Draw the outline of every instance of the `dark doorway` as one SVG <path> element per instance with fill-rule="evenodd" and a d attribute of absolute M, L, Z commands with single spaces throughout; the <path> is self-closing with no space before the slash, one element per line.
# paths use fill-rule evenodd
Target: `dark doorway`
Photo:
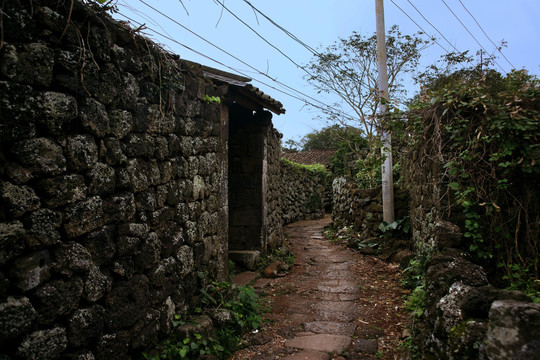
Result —
<path fill-rule="evenodd" d="M 264 252 L 264 245 L 263 190 L 264 132 L 265 126 L 264 121 L 252 111 L 234 104 L 230 109 L 229 118 L 229 181 L 228 185 L 229 199 L 229 251 L 246 250 L 255 250 Z"/>

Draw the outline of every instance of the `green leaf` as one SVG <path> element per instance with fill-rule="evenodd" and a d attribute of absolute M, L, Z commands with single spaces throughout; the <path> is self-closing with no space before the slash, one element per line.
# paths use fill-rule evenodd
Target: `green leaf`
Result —
<path fill-rule="evenodd" d="M 186 358 L 187 354 L 188 354 L 189 348 L 185 347 L 183 347 L 179 350 L 179 354 L 181 358 Z"/>
<path fill-rule="evenodd" d="M 452 182 L 447 186 L 452 190 L 457 191 L 459 189 L 460 185 L 460 184 L 456 182 Z"/>

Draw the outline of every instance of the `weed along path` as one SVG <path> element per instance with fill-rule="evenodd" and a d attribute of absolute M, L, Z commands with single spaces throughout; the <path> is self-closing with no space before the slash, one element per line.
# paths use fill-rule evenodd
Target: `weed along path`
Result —
<path fill-rule="evenodd" d="M 407 316 L 402 309 L 403 301 L 397 266 L 386 263 L 375 257 L 360 254 L 339 243 L 331 242 L 323 237 L 323 228 L 330 223 L 330 216 L 322 219 L 298 222 L 287 226 L 285 230 L 293 253 L 296 257 L 296 263 L 285 277 L 256 280 L 255 285 L 269 311 L 264 316 L 264 321 L 260 331 L 246 335 L 246 347 L 233 355 L 232 360 L 253 360 L 274 359 L 297 360 L 301 359 L 316 360 L 343 359 L 398 359 L 405 358 L 399 344 Z"/>

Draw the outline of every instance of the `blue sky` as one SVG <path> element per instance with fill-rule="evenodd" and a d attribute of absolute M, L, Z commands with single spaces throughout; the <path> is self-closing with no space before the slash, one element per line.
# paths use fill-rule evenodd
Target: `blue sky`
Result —
<path fill-rule="evenodd" d="M 124 15 L 147 26 L 143 33 L 169 50 L 186 59 L 253 78 L 252 84 L 284 104 L 287 113 L 273 118 L 274 125 L 284 136 L 284 142 L 288 139 L 298 140 L 306 134 L 327 125 L 324 120 L 318 118 L 319 112 L 304 103 L 277 90 L 292 91 L 273 81 L 278 81 L 305 94 L 298 97 L 310 96 L 328 104 L 334 103 L 337 99 L 318 95 L 304 79 L 305 72 L 255 34 L 214 0 L 182 0 L 187 12 L 178 0 L 117 0 L 120 13 L 114 16 L 125 21 Z M 489 53 L 497 53 L 496 49 L 460 3 L 463 3 L 491 39 L 497 44 L 504 39 L 509 45 L 501 51 L 517 70 L 524 68 L 536 75 L 540 74 L 540 0 L 460 0 L 444 0 Z M 252 5 L 311 47 L 322 50 L 340 38 L 348 37 L 354 30 L 369 37 L 375 32 L 375 0 L 248 0 Z M 460 51 L 470 50 L 474 54 L 480 47 L 447 8 L 442 0 L 396 0 L 384 0 L 386 29 L 397 23 L 403 34 L 415 34 L 419 29 L 394 3 L 398 5 L 428 33 L 437 37 L 440 44 L 447 48 L 451 46 L 420 16 L 411 3 Z M 312 58 L 312 54 L 273 25 L 261 15 L 255 13 L 244 0 L 218 0 L 273 45 L 299 65 L 304 67 Z M 424 51 L 420 69 L 435 62 L 444 51 L 435 45 Z M 224 53 L 188 31 L 185 28 L 240 59 L 243 63 Z M 498 62 L 505 72 L 513 67 L 499 54 Z M 161 33 L 175 40 L 171 41 L 155 32 Z M 204 55 L 200 55 L 179 44 L 184 45 Z M 413 93 L 417 89 L 411 84 L 409 88 Z"/>

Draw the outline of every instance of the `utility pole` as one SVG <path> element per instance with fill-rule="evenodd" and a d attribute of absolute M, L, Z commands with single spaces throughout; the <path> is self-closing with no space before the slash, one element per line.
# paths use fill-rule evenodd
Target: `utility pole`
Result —
<path fill-rule="evenodd" d="M 385 37 L 384 12 L 384 7 L 383 0 L 375 0 L 376 20 L 377 49 L 378 65 L 378 79 L 380 102 L 379 109 L 380 115 L 384 117 L 387 111 L 388 91 L 387 59 Z M 383 132 L 381 135 L 383 144 L 382 150 L 382 154 L 385 158 L 382 168 L 382 188 L 383 210 L 383 220 L 387 223 L 392 223 L 394 220 L 394 196 L 393 185 L 391 136 L 390 133 Z"/>

